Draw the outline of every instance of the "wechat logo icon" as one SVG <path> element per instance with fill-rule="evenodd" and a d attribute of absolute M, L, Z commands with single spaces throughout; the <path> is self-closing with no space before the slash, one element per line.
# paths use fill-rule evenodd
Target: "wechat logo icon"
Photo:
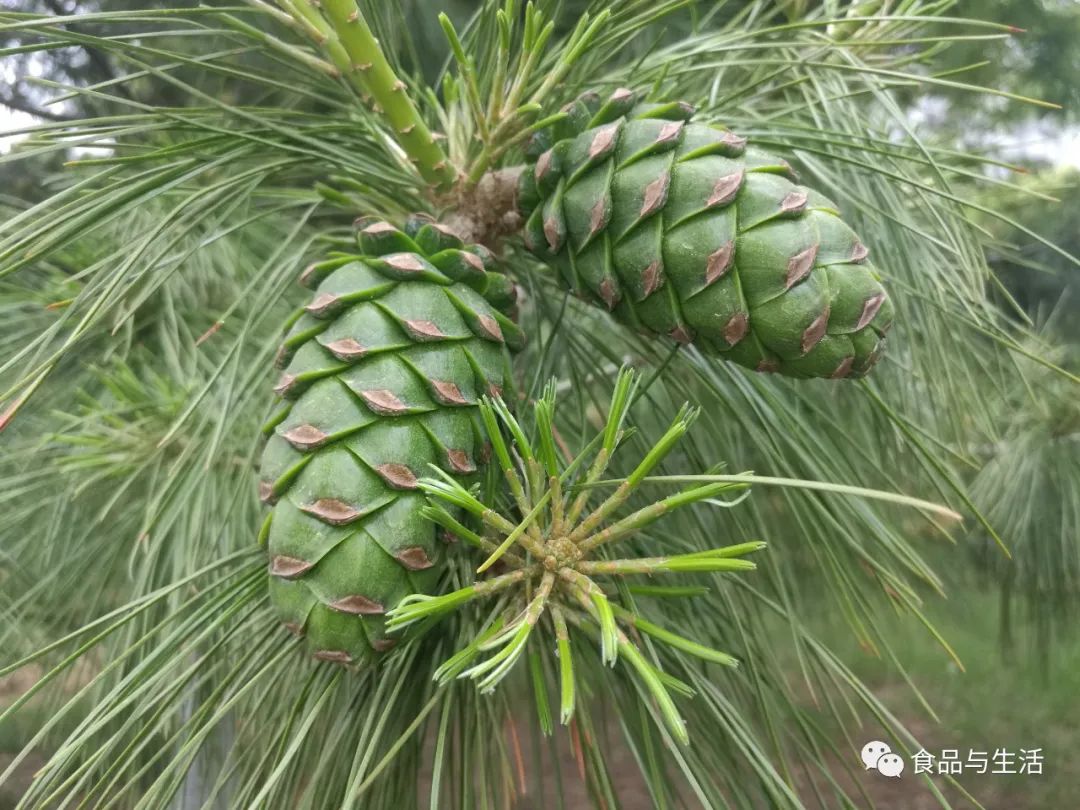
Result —
<path fill-rule="evenodd" d="M 872 741 L 863 746 L 861 753 L 861 758 L 866 770 L 876 770 L 885 777 L 898 778 L 904 770 L 905 764 L 901 756 L 892 752 L 890 747 L 886 743 L 879 741 Z"/>

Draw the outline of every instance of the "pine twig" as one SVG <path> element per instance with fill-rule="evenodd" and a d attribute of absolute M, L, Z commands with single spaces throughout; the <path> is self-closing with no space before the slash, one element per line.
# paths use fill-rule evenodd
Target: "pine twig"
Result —
<path fill-rule="evenodd" d="M 279 0 L 280 4 L 296 18 L 322 46 L 343 75 L 365 96 L 369 96 L 374 100 L 375 108 L 389 123 L 395 138 L 426 182 L 439 187 L 447 187 L 456 179 L 456 172 L 407 93 L 407 86 L 394 72 L 366 20 L 353 0 L 320 0 L 317 5 L 313 0 Z"/>

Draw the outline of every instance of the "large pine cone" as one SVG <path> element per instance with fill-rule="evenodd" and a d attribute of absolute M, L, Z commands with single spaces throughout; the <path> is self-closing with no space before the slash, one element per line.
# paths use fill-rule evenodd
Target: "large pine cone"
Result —
<path fill-rule="evenodd" d="M 385 635 L 383 614 L 409 593 L 430 592 L 437 582 L 444 554 L 434 525 L 419 513 L 425 502 L 415 485 L 431 463 L 464 480 L 475 474 L 484 454 L 476 402 L 484 394 L 498 394 L 511 384 L 508 348 L 519 346 L 523 335 L 498 309 L 510 305 L 508 282 L 490 270 L 491 256 L 483 247 L 467 246 L 439 225 L 414 222 L 406 234 L 383 221 L 360 223 L 361 255 L 338 256 L 309 268 L 301 280 L 316 289 L 312 301 L 290 321 L 279 359 L 286 369 L 275 391 L 288 402 L 265 429 L 269 436 L 261 461 L 261 497 L 274 506 L 261 533 L 269 546 L 270 597 L 279 616 L 291 630 L 306 637 L 309 650 L 319 659 L 359 665 L 394 643 Z"/>
<path fill-rule="evenodd" d="M 796 184 L 788 162 L 746 145 L 746 140 L 718 126 L 689 122 L 694 109 L 685 104 L 637 105 L 633 92 L 619 89 L 606 102 L 588 93 L 565 109 L 569 116 L 535 136 L 529 150 L 536 162 L 522 174 L 518 207 L 527 219 L 523 236 L 530 251 L 555 267 L 570 290 L 607 308 L 620 323 L 690 343 L 749 368 L 799 377 L 844 377 L 865 375 L 880 357 L 894 310 L 867 256 L 869 251 L 841 219 L 835 205 L 819 193 Z"/>

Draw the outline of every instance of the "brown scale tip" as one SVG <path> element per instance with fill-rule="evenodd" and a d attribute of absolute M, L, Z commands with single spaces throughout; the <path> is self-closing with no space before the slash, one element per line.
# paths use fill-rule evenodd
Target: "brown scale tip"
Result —
<path fill-rule="evenodd" d="M 282 344 L 275 353 L 274 366 L 279 369 L 284 368 L 288 361 L 292 353 L 288 346 Z"/>
<path fill-rule="evenodd" d="M 406 330 L 413 339 L 422 341 L 443 339 L 446 336 L 435 322 L 428 320 L 404 320 L 403 324 Z"/>
<path fill-rule="evenodd" d="M 312 263 L 305 267 L 298 278 L 298 281 L 301 286 L 308 286 L 310 281 L 316 270 L 316 264 Z"/>
<path fill-rule="evenodd" d="M 483 261 L 480 257 L 475 254 L 468 251 L 462 251 L 461 254 L 463 260 L 475 270 L 479 271 L 483 271 L 485 268 Z"/>
<path fill-rule="evenodd" d="M 310 424 L 305 424 L 294 427 L 280 435 L 296 448 L 303 451 L 314 449 L 325 442 L 329 438 L 329 434 Z"/>
<path fill-rule="evenodd" d="M 413 546 L 399 550 L 394 556 L 403 566 L 411 570 L 423 570 L 432 567 L 434 564 L 428 556 L 424 548 L 417 546 Z"/>
<path fill-rule="evenodd" d="M 665 123 L 661 128 L 655 142 L 657 145 L 666 143 L 677 139 L 685 124 L 681 121 L 671 121 Z"/>
<path fill-rule="evenodd" d="M 337 358 L 344 361 L 352 361 L 363 357 L 366 352 L 365 347 L 356 340 L 352 338 L 343 338 L 331 342 L 325 345 L 325 348 L 331 352 Z"/>
<path fill-rule="evenodd" d="M 277 499 L 275 496 L 273 482 L 271 481 L 263 480 L 258 483 L 258 492 L 260 501 L 265 504 L 273 504 Z"/>
<path fill-rule="evenodd" d="M 273 388 L 273 392 L 279 396 L 284 396 L 288 394 L 297 380 L 296 376 L 285 373 L 279 379 Z"/>
<path fill-rule="evenodd" d="M 339 302 L 339 297 L 329 293 L 319 293 L 304 309 L 313 315 L 318 316 L 324 315 L 336 308 Z"/>
<path fill-rule="evenodd" d="M 746 138 L 739 136 L 732 132 L 728 131 L 723 134 L 720 142 L 724 145 L 737 150 L 743 149 L 746 145 L 747 141 Z"/>
<path fill-rule="evenodd" d="M 830 379 L 841 379 L 847 377 L 851 370 L 854 360 L 854 356 L 846 356 L 839 364 L 836 368 L 830 375 Z"/>
<path fill-rule="evenodd" d="M 333 525 L 343 525 L 354 521 L 360 517 L 363 513 L 351 505 L 341 500 L 333 498 L 326 498 L 318 500 L 312 504 L 301 505 L 300 509 L 306 513 L 326 523 Z"/>
<path fill-rule="evenodd" d="M 477 317 L 478 324 L 487 337 L 501 343 L 504 342 L 504 337 L 497 320 L 491 316 L 482 314 Z"/>
<path fill-rule="evenodd" d="M 796 254 L 790 258 L 787 267 L 785 279 L 785 291 L 789 289 L 808 275 L 813 268 L 819 246 L 815 244 L 810 247 Z"/>
<path fill-rule="evenodd" d="M 304 633 L 303 625 L 293 622 L 283 622 L 283 626 L 293 635 L 298 637 L 302 637 Z"/>
<path fill-rule="evenodd" d="M 373 235 L 379 235 L 397 232 L 397 228 L 387 221 L 377 221 L 362 229 L 362 233 Z"/>
<path fill-rule="evenodd" d="M 606 154 L 613 149 L 617 133 L 619 128 L 618 124 L 613 124 L 600 128 L 593 137 L 589 147 L 588 154 L 589 159 L 593 159 Z"/>
<path fill-rule="evenodd" d="M 685 345 L 691 343 L 693 339 L 692 333 L 685 326 L 681 324 L 669 332 L 669 337 L 670 337 L 679 343 Z"/>
<path fill-rule="evenodd" d="M 662 207 L 666 201 L 670 179 L 670 173 L 666 171 L 647 185 L 644 191 L 642 205 L 638 216 L 643 218 L 654 213 Z"/>
<path fill-rule="evenodd" d="M 385 389 L 376 389 L 367 391 L 361 391 L 360 395 L 370 409 L 381 415 L 398 416 L 408 412 L 408 408 L 392 391 Z"/>
<path fill-rule="evenodd" d="M 593 237 L 606 226 L 608 217 L 608 208 L 606 198 L 601 197 L 592 208 L 590 212 L 590 223 L 589 238 Z"/>
<path fill-rule="evenodd" d="M 852 249 L 849 261 L 853 263 L 859 263 L 865 260 L 869 254 L 869 250 L 865 245 L 858 241 L 856 241 Z"/>
<path fill-rule="evenodd" d="M 447 452 L 447 461 L 451 468 L 456 472 L 464 474 L 475 472 L 476 468 L 474 463 L 467 452 L 461 449 L 449 449 Z"/>
<path fill-rule="evenodd" d="M 270 561 L 269 572 L 271 575 L 286 579 L 292 579 L 300 576 L 314 567 L 314 563 L 285 555 L 274 555 Z"/>
<path fill-rule="evenodd" d="M 784 214 L 790 214 L 800 212 L 804 210 L 808 201 L 808 196 L 806 192 L 799 189 L 795 189 L 788 193 L 781 202 L 780 207 L 780 212 Z"/>
<path fill-rule="evenodd" d="M 747 314 L 740 312 L 732 316 L 725 325 L 723 331 L 723 337 L 729 346 L 734 346 L 745 337 L 749 330 L 749 318 Z"/>
<path fill-rule="evenodd" d="M 614 281 L 611 277 L 605 277 L 599 285 L 598 292 L 600 297 L 609 311 L 613 310 L 619 301 L 619 293 Z"/>
<path fill-rule="evenodd" d="M 432 379 L 430 382 L 436 397 L 442 404 L 451 405 L 466 405 L 470 404 L 468 400 L 463 395 L 459 387 L 453 381 L 438 380 Z"/>
<path fill-rule="evenodd" d="M 386 612 L 384 605 L 363 595 L 355 594 L 328 603 L 331 609 L 344 613 L 355 615 L 380 615 Z"/>
<path fill-rule="evenodd" d="M 376 467 L 375 470 L 383 479 L 390 486 L 397 489 L 415 489 L 417 485 L 417 478 L 413 471 L 406 465 L 398 463 L 386 463 Z"/>
<path fill-rule="evenodd" d="M 348 664 L 352 663 L 352 657 L 348 652 L 339 650 L 318 650 L 313 653 L 313 657 L 318 660 L 334 663 L 344 664 Z"/>
<path fill-rule="evenodd" d="M 779 369 L 779 363 L 775 360 L 767 358 L 764 358 L 758 362 L 755 370 L 762 373 L 776 373 Z"/>
<path fill-rule="evenodd" d="M 385 652 L 395 647 L 398 643 L 397 639 L 384 638 L 380 639 L 376 639 L 371 642 L 371 645 L 376 652 Z"/>
<path fill-rule="evenodd" d="M 617 102 L 625 101 L 634 97 L 634 92 L 628 88 L 620 87 L 615 90 L 610 97 L 610 101 Z"/>
<path fill-rule="evenodd" d="M 706 207 L 710 207 L 727 204 L 733 200 L 743 183 L 745 175 L 743 169 L 718 178 L 706 202 Z"/>
<path fill-rule="evenodd" d="M 653 260 L 645 269 L 642 274 L 643 293 L 643 297 L 648 297 L 663 285 L 664 279 L 659 260 Z"/>
<path fill-rule="evenodd" d="M 709 255 L 707 261 L 705 279 L 706 285 L 711 285 L 725 275 L 731 267 L 735 250 L 734 240 L 730 240 Z"/>
<path fill-rule="evenodd" d="M 421 272 L 424 268 L 424 264 L 418 257 L 411 253 L 400 253 L 393 254 L 384 258 L 385 263 L 396 270 L 403 272 L 410 273 Z"/>
<path fill-rule="evenodd" d="M 548 149 L 539 156 L 536 163 L 534 174 L 537 181 L 541 181 L 551 169 L 553 156 L 552 150 Z"/>
<path fill-rule="evenodd" d="M 810 324 L 803 333 L 801 341 L 801 351 L 804 356 L 821 341 L 825 334 L 827 329 L 830 312 L 828 304 L 822 313 L 816 318 Z"/>
<path fill-rule="evenodd" d="M 872 296 L 864 302 L 863 308 L 858 322 L 855 327 L 856 331 L 863 329 L 875 316 L 880 309 L 886 298 L 885 293 L 881 292 Z"/>
<path fill-rule="evenodd" d="M 554 215 L 544 219 L 543 230 L 549 248 L 552 253 L 557 252 L 561 246 L 559 222 Z"/>

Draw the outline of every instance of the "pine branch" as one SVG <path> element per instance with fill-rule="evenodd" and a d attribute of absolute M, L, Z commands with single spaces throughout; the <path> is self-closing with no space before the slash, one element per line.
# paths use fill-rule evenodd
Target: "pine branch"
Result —
<path fill-rule="evenodd" d="M 407 86 L 394 72 L 363 15 L 352 0 L 279 0 L 284 8 L 303 24 L 316 41 L 324 48 L 339 71 L 366 97 L 373 99 L 375 111 L 385 118 L 397 140 L 425 180 L 438 187 L 447 187 L 455 180 L 456 172 L 408 95 Z"/>

